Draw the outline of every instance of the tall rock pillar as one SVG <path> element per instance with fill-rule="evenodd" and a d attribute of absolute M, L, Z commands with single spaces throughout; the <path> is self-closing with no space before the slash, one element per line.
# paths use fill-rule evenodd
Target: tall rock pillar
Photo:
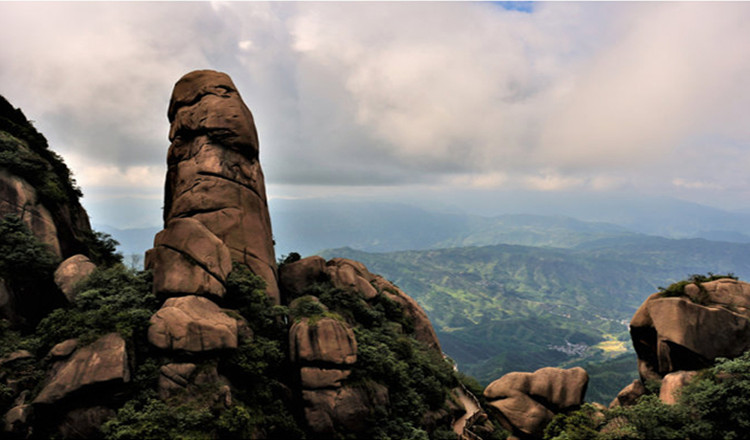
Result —
<path fill-rule="evenodd" d="M 223 296 L 223 284 L 233 261 L 240 262 L 266 281 L 268 294 L 276 304 L 280 303 L 277 272 L 263 173 L 259 161 L 259 144 L 252 114 L 242 100 L 230 77 L 223 73 L 207 70 L 186 73 L 175 85 L 168 110 L 171 144 L 167 156 L 168 170 L 165 186 L 164 229 L 155 238 L 154 248 L 147 253 L 147 267 L 154 269 L 154 288 L 157 294 L 168 297 L 194 294 Z"/>

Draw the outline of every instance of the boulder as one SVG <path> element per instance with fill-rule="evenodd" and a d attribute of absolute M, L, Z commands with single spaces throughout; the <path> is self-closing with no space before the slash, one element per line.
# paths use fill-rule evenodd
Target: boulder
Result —
<path fill-rule="evenodd" d="M 30 433 L 29 430 L 29 423 L 33 413 L 33 406 L 29 404 L 22 404 L 12 407 L 4 416 L 4 432 L 12 434 L 17 438 L 28 438 Z"/>
<path fill-rule="evenodd" d="M 311 256 L 294 262 L 285 264 L 279 268 L 279 281 L 281 290 L 290 298 L 302 296 L 307 288 L 317 282 L 328 281 L 329 277 L 326 271 L 326 262 L 322 257 L 316 256 Z"/>
<path fill-rule="evenodd" d="M 258 158 L 259 144 L 252 114 L 245 105 L 231 79 L 224 73 L 206 70 L 190 72 L 175 84 L 168 111 L 171 144 L 167 156 L 168 169 L 165 190 L 165 205 L 164 210 L 165 234 L 171 234 L 172 221 L 193 220 L 203 225 L 208 232 L 225 246 L 232 261 L 244 264 L 254 273 L 265 280 L 267 292 L 275 303 L 280 303 L 278 280 L 270 219 L 268 211 L 263 173 Z M 175 269 L 166 265 L 164 256 L 152 256 L 155 279 L 168 276 L 157 274 Z M 183 251 L 191 242 L 184 242 L 174 250 Z M 214 275 L 220 275 L 204 264 L 203 269 Z M 191 279 L 200 281 L 193 273 Z"/>
<path fill-rule="evenodd" d="M 111 333 L 101 337 L 91 344 L 76 350 L 73 354 L 46 384 L 33 403 L 37 405 L 46 405 L 56 403 L 77 392 L 99 386 L 128 383 L 130 379 L 130 375 L 125 341 L 116 333 Z"/>
<path fill-rule="evenodd" d="M 292 361 L 301 363 L 310 362 L 323 362 L 340 365 L 350 365 L 355 363 L 357 358 L 357 343 L 353 332 L 347 324 L 329 317 L 323 317 L 315 321 L 305 318 L 293 324 L 289 332 L 290 350 L 290 357 Z"/>
<path fill-rule="evenodd" d="M 659 293 L 650 296 L 640 307 L 631 321 L 630 329 L 634 347 L 638 356 L 639 372 L 642 380 L 660 380 L 670 372 L 696 370 L 710 366 L 717 357 L 734 358 L 750 348 L 750 325 L 748 309 L 750 302 L 750 284 L 730 279 L 721 279 L 705 283 L 686 285 L 684 296 L 668 297 Z"/>
<path fill-rule="evenodd" d="M 302 367 L 300 372 L 302 387 L 306 389 L 337 388 L 341 386 L 341 381 L 345 379 L 351 374 L 351 370 L 332 369 L 328 369 L 313 367 Z"/>
<path fill-rule="evenodd" d="M 319 390 L 303 390 L 302 397 L 306 404 L 304 411 L 305 417 L 311 430 L 316 434 L 331 436 L 337 433 L 358 433 L 367 427 L 368 417 L 376 406 L 383 406 L 388 404 L 388 389 L 378 384 L 371 384 L 372 390 L 368 391 L 361 388 L 345 387 L 332 390 L 327 389 Z"/>
<path fill-rule="evenodd" d="M 10 367 L 13 363 L 24 360 L 31 359 L 34 357 L 32 353 L 26 350 L 17 350 L 1 358 L 0 359 L 0 367 Z"/>
<path fill-rule="evenodd" d="M 72 338 L 74 339 L 69 339 L 57 344 L 51 348 L 47 356 L 51 359 L 65 358 L 71 355 L 77 347 L 79 342 L 78 338 Z"/>
<path fill-rule="evenodd" d="M 158 348 L 170 350 L 182 350 L 192 352 L 200 352 L 221 349 L 232 349 L 237 348 L 238 340 L 238 324 L 237 320 L 229 316 L 213 302 L 205 298 L 191 295 L 182 297 L 169 298 L 160 309 L 150 319 L 151 325 L 148 332 L 148 341 Z"/>
<path fill-rule="evenodd" d="M 565 370 L 558 368 L 546 367 L 532 373 L 512 372 L 491 383 L 483 393 L 489 404 L 491 412 L 504 427 L 518 435 L 541 438 L 545 427 L 557 413 L 568 411 L 582 404 L 588 383 L 588 375 L 582 368 L 578 367 Z"/>
<path fill-rule="evenodd" d="M 232 398 L 228 380 L 219 374 L 215 364 L 205 365 L 199 368 L 193 363 L 171 363 L 161 367 L 158 383 L 158 395 L 163 400 L 178 399 L 184 401 L 194 400 L 209 401 L 222 404 L 227 407 L 231 406 Z"/>
<path fill-rule="evenodd" d="M 145 267 L 153 271 L 153 290 L 156 297 L 165 298 L 189 295 L 197 295 L 223 297 L 226 291 L 224 284 L 180 252 L 164 247 L 157 247 L 146 252 Z"/>
<path fill-rule="evenodd" d="M 370 273 L 362 263 L 352 260 L 341 258 L 334 258 L 327 263 L 326 271 L 335 287 L 352 292 L 359 292 L 367 301 L 377 296 L 378 292 L 372 285 L 371 281 L 375 279 L 374 275 Z"/>
<path fill-rule="evenodd" d="M 697 375 L 697 371 L 677 371 L 666 375 L 662 380 L 659 397 L 662 402 L 669 405 L 677 403 L 680 391 L 683 387 L 691 382 L 693 378 Z"/>
<path fill-rule="evenodd" d="M 58 267 L 54 273 L 54 281 L 63 293 L 69 302 L 73 303 L 75 299 L 74 292 L 74 287 L 80 282 L 88 277 L 96 269 L 96 265 L 87 257 L 81 254 L 77 254 L 63 261 Z"/>
<path fill-rule="evenodd" d="M 635 405 L 637 401 L 637 399 L 646 394 L 646 390 L 643 384 L 640 380 L 636 379 L 630 384 L 621 390 L 613 401 L 609 405 L 610 409 L 620 406 L 625 407 Z"/>

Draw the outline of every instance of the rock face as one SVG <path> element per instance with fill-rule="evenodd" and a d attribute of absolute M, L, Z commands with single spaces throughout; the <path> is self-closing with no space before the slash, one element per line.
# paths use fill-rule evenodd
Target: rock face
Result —
<path fill-rule="evenodd" d="M 100 338 L 93 343 L 76 351 L 56 372 L 34 401 L 34 405 L 47 405 L 54 404 L 83 389 L 89 387 L 113 383 L 124 383 L 130 381 L 130 373 L 128 365 L 128 359 L 124 340 L 117 333 L 111 333 Z"/>
<path fill-rule="evenodd" d="M 541 438 L 545 427 L 557 413 L 582 405 L 588 383 L 588 374 L 580 367 L 565 370 L 557 368 L 548 367 L 537 370 L 533 373 L 512 372 L 491 383 L 484 391 L 484 395 L 488 401 L 491 413 L 504 427 L 519 437 L 532 438 Z"/>
<path fill-rule="evenodd" d="M 214 303 L 206 298 L 195 296 L 186 296 L 168 299 L 159 311 L 152 316 L 148 334 L 149 342 L 158 348 L 172 350 L 182 350 L 192 352 L 198 352 L 229 348 L 237 348 L 238 340 L 238 324 L 236 319 L 230 317 L 225 313 Z"/>
<path fill-rule="evenodd" d="M 663 378 L 659 397 L 661 401 L 669 405 L 677 403 L 679 397 L 679 393 L 681 389 L 692 381 L 692 380 L 698 373 L 694 371 L 679 371 L 668 374 Z"/>
<path fill-rule="evenodd" d="M 67 259 L 60 264 L 54 274 L 54 281 L 66 297 L 71 304 L 75 299 L 73 289 L 75 285 L 86 278 L 96 269 L 96 265 L 87 257 L 81 254 L 77 254 Z"/>
<path fill-rule="evenodd" d="M 233 261 L 244 264 L 266 281 L 268 294 L 276 303 L 280 302 L 272 235 L 263 175 L 258 158 L 259 146 L 252 114 L 243 102 L 234 84 L 226 74 L 204 70 L 188 73 L 176 83 L 169 106 L 170 134 L 171 145 L 168 154 L 168 170 L 165 188 L 164 231 L 157 236 L 154 249 L 147 256 L 147 267 L 154 269 L 156 293 L 166 296 L 202 293 L 221 295 L 221 284 Z M 179 262 L 170 251 L 192 257 Z M 187 248 L 195 241 L 200 241 L 199 249 Z M 200 258 L 196 260 L 190 251 L 198 251 Z M 166 275 L 180 272 L 184 277 Z M 231 260 L 225 259 L 228 251 Z"/>
<path fill-rule="evenodd" d="M 331 318 L 325 317 L 312 324 L 308 318 L 304 318 L 299 322 L 293 324 L 290 330 L 290 357 L 293 362 L 308 362 L 312 363 L 319 362 L 343 365 L 349 365 L 356 362 L 357 345 L 353 332 L 346 324 Z"/>
<path fill-rule="evenodd" d="M 638 398 L 646 394 L 646 390 L 643 384 L 640 380 L 636 379 L 632 383 L 621 390 L 613 401 L 609 405 L 610 409 L 620 406 L 634 406 Z"/>
<path fill-rule="evenodd" d="M 0 95 L 0 150 L 16 158 L 12 161 L 0 160 L 0 218 L 10 214 L 17 214 L 41 241 L 47 244 L 56 255 L 64 259 L 79 253 L 87 254 L 86 236 L 92 233 L 87 213 L 80 204 L 76 191 L 70 183 L 70 172 L 64 163 L 48 149 L 47 141 L 31 124 L 20 109 L 16 109 L 4 98 Z M 45 191 L 39 189 L 45 185 L 58 187 L 66 200 L 55 199 Z"/>
<path fill-rule="evenodd" d="M 337 428 L 343 427 L 355 432 L 365 426 L 364 419 L 369 413 L 371 407 L 368 394 L 364 390 L 342 386 L 342 382 L 351 374 L 349 368 L 357 361 L 357 343 L 352 329 L 345 323 L 329 317 L 324 317 L 313 322 L 307 317 L 293 324 L 289 332 L 290 360 L 300 366 L 300 376 L 302 388 L 302 396 L 305 401 L 305 417 L 311 429 L 318 434 L 334 434 Z"/>
<path fill-rule="evenodd" d="M 33 234 L 49 248 L 57 257 L 62 257 L 62 251 L 57 235 L 57 227 L 50 211 L 39 201 L 39 197 L 35 188 L 25 180 L 17 176 L 11 174 L 6 170 L 0 170 L 0 218 L 4 217 L 9 214 L 15 214 L 19 216 Z"/>
<path fill-rule="evenodd" d="M 630 324 L 631 335 L 638 358 L 639 372 L 642 380 L 660 380 L 670 372 L 696 370 L 707 367 L 718 357 L 736 357 L 750 348 L 750 284 L 730 279 L 721 279 L 699 284 L 687 284 L 684 296 L 666 297 L 660 293 L 651 295 L 637 311 Z"/>

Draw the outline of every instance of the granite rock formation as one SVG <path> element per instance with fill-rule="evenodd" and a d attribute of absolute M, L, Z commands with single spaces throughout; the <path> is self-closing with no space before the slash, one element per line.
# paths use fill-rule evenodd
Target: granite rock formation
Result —
<path fill-rule="evenodd" d="M 733 358 L 750 349 L 750 284 L 727 278 L 707 282 L 686 284 L 682 296 L 668 296 L 663 293 L 653 294 L 643 303 L 631 320 L 630 329 L 634 347 L 638 356 L 638 368 L 642 380 L 660 380 L 671 372 L 697 370 L 708 367 L 719 357 Z"/>
<path fill-rule="evenodd" d="M 16 109 L 0 95 L 0 220 L 12 215 L 20 219 L 26 227 L 46 248 L 58 262 L 77 254 L 92 256 L 92 244 L 95 240 L 95 235 L 91 228 L 87 214 L 79 202 L 80 192 L 76 187 L 70 171 L 60 157 L 49 149 L 46 140 L 33 126 L 20 109 Z M 31 327 L 43 316 L 54 308 L 64 305 L 66 299 L 58 290 L 37 286 L 32 289 L 20 288 L 8 279 L 0 280 L 0 318 L 8 319 L 16 327 Z M 39 277 L 39 284 L 48 282 Z"/>
<path fill-rule="evenodd" d="M 147 254 L 147 266 L 153 269 L 156 277 L 154 288 L 157 294 L 167 296 L 183 294 L 221 294 L 221 284 L 232 263 L 225 258 L 228 251 L 232 261 L 244 264 L 265 280 L 267 293 L 276 303 L 280 302 L 270 218 L 268 211 L 263 173 L 259 161 L 259 145 L 253 118 L 228 75 L 204 69 L 186 74 L 175 85 L 167 113 L 171 124 L 169 136 L 171 143 L 167 157 L 168 169 L 165 187 L 164 231 L 155 238 L 154 249 Z M 202 241 L 198 258 L 188 247 L 192 241 Z M 168 275 L 177 269 L 191 281 L 181 281 Z M 184 261 L 177 262 L 174 253 L 181 254 Z"/>
<path fill-rule="evenodd" d="M 87 278 L 96 269 L 96 265 L 87 257 L 81 254 L 77 254 L 63 261 L 54 273 L 54 280 L 69 302 L 74 302 L 75 298 L 75 294 L 74 289 L 76 284 Z"/>
<path fill-rule="evenodd" d="M 403 308 L 404 313 L 412 320 L 414 327 L 414 337 L 431 348 L 439 352 L 441 350 L 438 338 L 429 319 L 424 311 L 415 300 L 381 276 L 370 273 L 362 263 L 352 260 L 341 258 L 334 258 L 327 262 L 319 256 L 311 256 L 283 266 L 280 275 L 280 283 L 287 295 L 293 297 L 303 294 L 305 289 L 316 282 L 330 282 L 336 287 L 351 294 L 361 295 L 365 300 L 372 300 L 379 295 L 383 295 Z"/>
<path fill-rule="evenodd" d="M 146 257 L 147 272 L 134 274 L 123 267 L 108 267 L 89 278 L 86 294 L 74 299 L 75 285 L 88 276 L 93 265 L 82 254 L 69 259 L 58 268 L 57 284 L 68 296 L 71 306 L 53 317 L 82 323 L 81 333 L 69 328 L 43 340 L 46 354 L 19 350 L 0 358 L 0 384 L 11 390 L 12 402 L 3 403 L 4 435 L 18 440 L 27 437 L 102 438 L 102 424 L 114 417 L 108 428 L 136 433 L 140 428 L 155 429 L 164 436 L 201 434 L 213 438 L 299 438 L 444 437 L 453 433 L 474 440 L 478 431 L 490 435 L 493 429 L 477 400 L 460 384 L 451 364 L 443 356 L 437 336 L 423 309 L 399 288 L 353 260 L 312 257 L 285 264 L 277 271 L 262 172 L 258 160 L 258 142 L 252 117 L 228 76 L 217 72 L 199 71 L 186 74 L 175 86 L 169 109 L 171 128 L 165 196 L 164 226 Z M 110 333 L 90 342 L 106 324 Z M 0 288 L 0 302 L 10 294 Z"/>
<path fill-rule="evenodd" d="M 94 386 L 98 384 L 125 383 L 130 380 L 130 373 L 128 365 L 128 359 L 124 340 L 117 333 L 111 333 L 100 338 L 91 344 L 77 350 L 56 368 L 53 376 L 34 400 L 34 405 L 49 405 L 54 404 L 77 392 L 83 388 Z"/>
<path fill-rule="evenodd" d="M 557 413 L 568 411 L 582 405 L 588 383 L 588 375 L 580 366 L 565 370 L 557 368 L 546 367 L 532 373 L 516 372 L 509 373 L 488 385 L 483 394 L 489 403 L 490 413 L 507 429 L 520 438 L 542 438 L 545 427 Z"/>

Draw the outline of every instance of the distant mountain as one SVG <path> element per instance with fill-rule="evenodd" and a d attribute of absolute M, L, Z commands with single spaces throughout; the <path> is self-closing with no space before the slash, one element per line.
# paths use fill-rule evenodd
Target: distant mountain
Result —
<path fill-rule="evenodd" d="M 96 230 L 109 234 L 119 242 L 118 251 L 126 256 L 134 254 L 143 255 L 145 251 L 153 247 L 153 242 L 155 234 L 161 230 L 161 227 L 152 227 L 125 229 L 120 229 L 107 225 L 100 225 L 94 224 Z"/>
<path fill-rule="evenodd" d="M 370 252 L 383 252 L 503 244 L 571 248 L 596 240 L 633 237 L 637 234 L 659 235 L 671 238 L 704 238 L 708 240 L 750 244 L 750 214 L 730 212 L 672 199 L 611 199 L 593 200 L 600 205 L 589 205 L 583 200 L 562 198 L 556 201 L 551 199 L 537 205 L 507 203 L 506 210 L 528 209 L 531 214 L 505 214 L 491 217 L 436 211 L 403 204 L 348 200 L 339 202 L 326 199 L 285 200 L 275 199 L 270 201 L 277 257 L 293 252 L 309 255 L 324 249 L 347 247 Z M 95 224 L 95 228 L 111 234 L 121 243 L 120 249 L 123 254 L 141 254 L 151 247 L 154 235 L 162 226 L 127 228 L 108 226 L 113 217 L 106 222 Z"/>
<path fill-rule="evenodd" d="M 305 255 L 329 248 L 348 247 L 373 252 L 386 252 L 400 250 L 416 250 L 474 245 L 517 244 L 532 246 L 572 247 L 583 242 L 601 238 L 633 235 L 627 229 L 611 224 L 580 221 L 569 217 L 529 215 L 505 215 L 494 217 L 485 217 L 463 214 L 434 212 L 402 204 L 334 202 L 317 200 L 274 200 L 271 206 L 271 213 L 277 245 L 277 254 L 284 254 L 295 251 Z"/>
<path fill-rule="evenodd" d="M 641 235 L 625 235 L 586 242 L 569 249 L 505 245 L 381 253 L 370 253 L 347 248 L 328 250 L 320 254 L 326 258 L 338 256 L 361 261 L 372 271 L 388 278 L 417 300 L 426 310 L 437 331 L 445 352 L 454 359 L 462 370 L 486 383 L 510 371 L 530 371 L 548 365 L 571 365 L 604 361 L 626 352 L 630 346 L 627 324 L 637 308 L 650 293 L 694 273 L 733 273 L 744 279 L 750 278 L 750 245 L 716 242 L 700 239 L 681 240 Z M 631 375 L 636 371 L 633 357 Z"/>

